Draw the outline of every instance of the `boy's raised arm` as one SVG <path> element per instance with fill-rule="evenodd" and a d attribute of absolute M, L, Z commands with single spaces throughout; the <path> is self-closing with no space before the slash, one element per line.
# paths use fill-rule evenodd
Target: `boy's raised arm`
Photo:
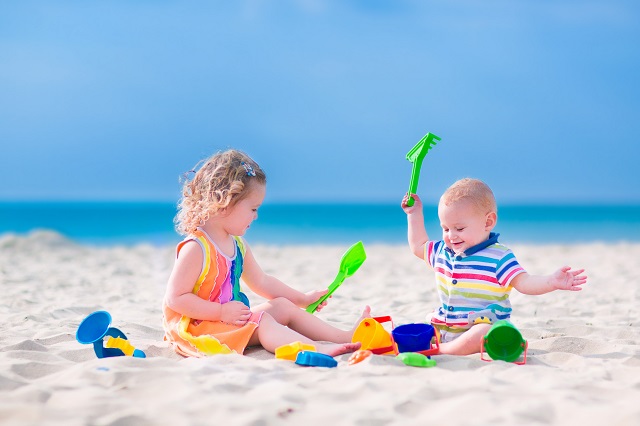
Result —
<path fill-rule="evenodd" d="M 408 225 L 408 241 L 411 251 L 419 258 L 424 259 L 424 247 L 428 239 L 428 235 L 424 223 L 423 207 L 420 198 L 415 194 L 407 194 L 403 198 L 401 206 L 407 215 Z M 415 202 L 413 206 L 408 206 L 407 203 L 410 195 L 413 198 Z"/>

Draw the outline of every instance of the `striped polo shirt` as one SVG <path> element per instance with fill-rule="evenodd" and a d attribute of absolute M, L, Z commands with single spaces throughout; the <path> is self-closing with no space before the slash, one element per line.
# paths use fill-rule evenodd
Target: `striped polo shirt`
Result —
<path fill-rule="evenodd" d="M 497 242 L 499 234 L 491 233 L 488 240 L 468 249 L 458 256 L 442 241 L 429 241 L 425 246 L 425 260 L 435 271 L 437 288 L 441 306 L 434 312 L 431 322 L 442 329 L 451 332 L 464 332 L 478 322 L 492 323 L 497 320 L 508 319 L 512 311 L 509 296 L 512 287 L 510 282 L 519 274 L 525 272 L 510 249 Z"/>

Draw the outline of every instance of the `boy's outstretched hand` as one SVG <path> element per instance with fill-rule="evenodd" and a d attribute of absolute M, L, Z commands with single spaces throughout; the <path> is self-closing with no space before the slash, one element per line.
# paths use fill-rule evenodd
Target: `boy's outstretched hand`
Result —
<path fill-rule="evenodd" d="M 581 275 L 585 270 L 583 269 L 573 270 L 573 272 L 569 266 L 564 266 L 558 270 L 553 274 L 549 276 L 549 283 L 556 289 L 562 290 L 577 291 L 582 290 L 581 285 L 586 284 L 587 280 L 587 275 Z"/>

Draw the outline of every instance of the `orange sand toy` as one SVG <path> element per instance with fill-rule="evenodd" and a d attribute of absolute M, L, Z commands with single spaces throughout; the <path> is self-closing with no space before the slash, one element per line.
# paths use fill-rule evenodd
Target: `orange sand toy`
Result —
<path fill-rule="evenodd" d="M 361 321 L 355 331 L 352 338 L 352 342 L 361 342 L 361 350 L 369 350 L 374 354 L 383 354 L 396 353 L 396 349 L 390 333 L 384 329 L 381 323 L 386 322 L 392 322 L 393 329 L 393 323 L 390 316 L 384 316 L 382 317 L 366 318 Z"/>
<path fill-rule="evenodd" d="M 348 361 L 348 365 L 353 365 L 359 363 L 372 356 L 373 352 L 369 350 L 356 350 L 350 357 Z"/>
<path fill-rule="evenodd" d="M 282 359 L 296 362 L 296 358 L 299 352 L 304 351 L 308 351 L 315 352 L 316 348 L 314 345 L 306 344 L 297 341 L 292 343 L 278 347 L 275 351 L 275 357 L 278 359 Z"/>

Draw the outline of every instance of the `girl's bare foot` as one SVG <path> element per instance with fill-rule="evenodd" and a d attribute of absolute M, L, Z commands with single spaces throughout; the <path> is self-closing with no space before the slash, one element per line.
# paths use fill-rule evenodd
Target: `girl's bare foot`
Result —
<path fill-rule="evenodd" d="M 360 341 L 355 343 L 351 343 L 329 344 L 316 344 L 317 351 L 333 357 L 347 353 L 353 352 L 357 350 L 361 347 Z"/>
<path fill-rule="evenodd" d="M 366 305 L 360 317 L 356 322 L 353 328 L 352 329 L 352 333 L 357 328 L 359 324 L 362 320 L 367 318 L 371 318 L 371 310 L 370 306 Z"/>

